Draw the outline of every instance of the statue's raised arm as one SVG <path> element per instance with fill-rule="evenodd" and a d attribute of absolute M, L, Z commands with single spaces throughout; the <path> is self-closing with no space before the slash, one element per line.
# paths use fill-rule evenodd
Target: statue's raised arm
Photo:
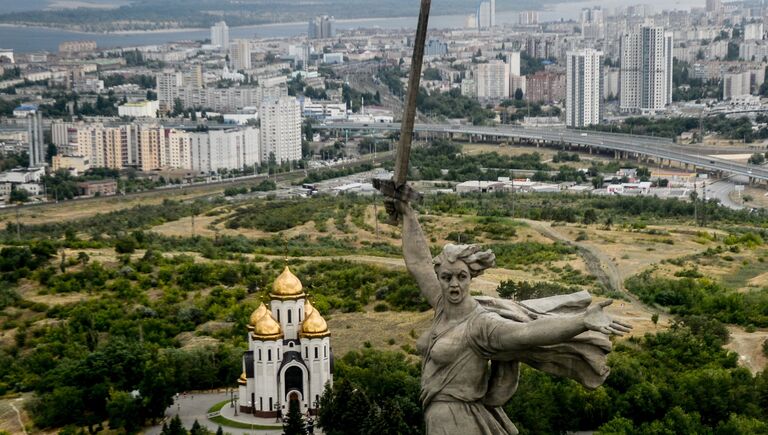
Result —
<path fill-rule="evenodd" d="M 402 247 L 405 264 L 410 274 L 415 278 L 422 294 L 431 306 L 435 307 L 442 291 L 435 271 L 429 246 L 413 209 L 407 202 L 399 200 L 393 200 L 398 213 L 402 218 Z"/>

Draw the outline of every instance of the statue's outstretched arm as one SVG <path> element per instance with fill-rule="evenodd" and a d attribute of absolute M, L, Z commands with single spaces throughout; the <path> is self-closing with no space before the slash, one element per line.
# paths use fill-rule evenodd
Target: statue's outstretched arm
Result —
<path fill-rule="evenodd" d="M 409 204 L 403 201 L 395 200 L 395 206 L 403 221 L 402 236 L 403 255 L 407 269 L 416 280 L 420 288 L 422 294 L 427 300 L 431 306 L 435 307 L 440 295 L 440 285 L 434 270 L 431 253 L 415 212 Z"/>
<path fill-rule="evenodd" d="M 542 317 L 526 323 L 506 322 L 497 326 L 492 333 L 492 339 L 497 343 L 499 348 L 506 350 L 521 350 L 535 346 L 553 345 L 567 341 L 580 334 L 589 330 L 600 332 L 609 335 L 622 335 L 631 330 L 630 326 L 612 319 L 604 313 L 603 308 L 611 304 L 611 299 L 590 306 L 584 313 L 574 315 L 562 316 Z"/>

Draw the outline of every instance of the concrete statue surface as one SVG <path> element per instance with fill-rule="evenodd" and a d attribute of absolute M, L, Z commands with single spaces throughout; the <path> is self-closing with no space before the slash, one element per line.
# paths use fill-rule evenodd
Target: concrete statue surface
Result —
<path fill-rule="evenodd" d="M 572 294 L 521 302 L 489 297 L 472 297 L 469 293 L 470 280 L 496 264 L 494 253 L 474 245 L 447 245 L 439 255 L 433 259 L 415 212 L 407 202 L 394 199 L 394 205 L 403 222 L 403 253 L 407 267 L 418 283 L 422 294 L 436 312 L 430 329 L 417 342 L 422 358 L 421 400 L 424 411 L 427 435 L 455 434 L 482 435 L 518 434 L 517 429 L 501 408 L 513 395 L 517 387 L 520 362 L 545 372 L 574 379 L 588 388 L 595 388 L 603 383 L 609 372 L 605 358 L 612 348 L 608 335 L 622 335 L 630 330 L 630 326 L 611 319 L 603 310 L 611 300 L 593 304 L 587 291 Z"/>

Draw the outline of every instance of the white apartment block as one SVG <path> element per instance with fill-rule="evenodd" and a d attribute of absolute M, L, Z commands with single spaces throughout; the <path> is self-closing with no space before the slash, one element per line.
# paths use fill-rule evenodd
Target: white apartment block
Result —
<path fill-rule="evenodd" d="M 523 11 L 518 14 L 518 23 L 521 25 L 535 25 L 539 24 L 539 11 Z"/>
<path fill-rule="evenodd" d="M 215 25 L 211 27 L 211 44 L 225 50 L 229 48 L 229 28 L 225 22 L 221 21 L 216 23 Z"/>
<path fill-rule="evenodd" d="M 161 110 L 168 111 L 172 110 L 175 99 L 179 97 L 178 92 L 183 83 L 182 73 L 171 70 L 166 70 L 156 75 L 156 85 L 158 101 Z"/>
<path fill-rule="evenodd" d="M 476 18 L 476 29 L 488 29 L 496 25 L 495 8 L 496 10 L 496 0 L 481 0 L 477 7 L 475 16 Z"/>
<path fill-rule="evenodd" d="M 761 41 L 753 41 L 749 42 L 744 42 L 739 45 L 739 57 L 744 60 L 749 61 L 755 60 L 756 61 L 762 61 L 768 59 L 768 45 Z"/>
<path fill-rule="evenodd" d="M 733 98 L 746 96 L 751 94 L 751 75 L 749 71 L 743 71 L 743 72 L 723 74 L 723 100 L 733 99 Z"/>
<path fill-rule="evenodd" d="M 262 152 L 261 157 L 263 161 L 269 161 L 270 154 L 274 154 L 275 161 L 279 162 L 301 160 L 301 131 L 302 121 L 300 104 L 295 97 L 282 97 L 274 99 L 267 99 L 263 101 L 259 110 L 261 121 L 261 142 Z"/>
<path fill-rule="evenodd" d="M 509 72 L 510 76 L 520 76 L 521 67 L 520 54 L 521 53 L 518 51 L 507 53 L 506 60 L 509 67 Z"/>
<path fill-rule="evenodd" d="M 603 73 L 603 53 L 592 49 L 583 49 L 583 50 L 568 52 L 566 58 L 566 125 L 570 127 L 582 127 L 600 123 L 602 115 Z"/>
<path fill-rule="evenodd" d="M 662 27 L 642 26 L 638 32 L 623 35 L 621 42 L 620 99 L 620 109 L 625 112 L 632 112 L 651 113 L 664 110 L 666 106 L 672 102 L 672 70 L 672 52 L 673 38 L 671 32 L 665 32 Z"/>
<path fill-rule="evenodd" d="M 744 25 L 744 41 L 758 41 L 763 39 L 764 29 L 763 23 L 752 23 Z"/>
<path fill-rule="evenodd" d="M 605 70 L 604 75 L 603 99 L 615 98 L 619 96 L 620 90 L 620 72 L 618 68 L 611 68 Z"/>
<path fill-rule="evenodd" d="M 230 44 L 230 62 L 233 69 L 237 71 L 251 69 L 252 65 L 252 59 L 251 57 L 252 49 L 250 41 L 242 39 L 238 39 Z"/>
<path fill-rule="evenodd" d="M 477 87 L 476 96 L 481 99 L 501 99 L 508 98 L 510 94 L 510 79 L 509 68 L 507 64 L 500 60 L 493 60 L 488 63 L 478 64 L 475 76 Z"/>
<path fill-rule="evenodd" d="M 54 123 L 52 127 L 58 136 L 65 134 L 67 139 L 56 138 L 67 143 L 66 152 L 61 157 L 77 157 L 88 163 L 89 167 L 106 167 L 116 169 L 131 167 L 144 171 L 172 168 L 193 169 L 208 172 L 215 172 L 225 169 L 241 169 L 247 165 L 259 165 L 261 154 L 259 129 L 251 127 L 241 127 L 203 132 L 191 132 L 165 127 L 159 124 L 141 124 L 137 123 L 112 126 L 106 126 L 100 123 Z"/>
<path fill-rule="evenodd" d="M 190 140 L 190 168 L 199 171 L 208 173 L 221 171 L 223 169 L 242 169 L 246 166 L 259 165 L 261 161 L 260 142 L 260 129 L 253 127 L 224 130 L 213 130 L 206 132 L 191 132 L 187 134 Z"/>
<path fill-rule="evenodd" d="M 191 108 L 225 112 L 240 109 L 246 107 L 257 107 L 264 98 L 277 98 L 287 95 L 286 79 L 282 77 L 271 79 L 261 79 L 261 86 L 238 86 L 222 88 L 210 87 L 203 87 L 202 71 L 200 65 L 195 65 L 188 71 L 184 73 L 172 71 L 165 71 L 157 75 L 157 91 L 160 110 L 169 112 L 173 109 L 176 99 L 180 100 L 185 109 Z"/>
<path fill-rule="evenodd" d="M 92 167 L 119 169 L 124 168 L 124 157 L 127 157 L 129 152 L 132 126 L 128 125 L 113 127 L 106 127 L 101 124 L 84 124 L 68 128 L 67 148 L 73 155 L 86 157 Z"/>

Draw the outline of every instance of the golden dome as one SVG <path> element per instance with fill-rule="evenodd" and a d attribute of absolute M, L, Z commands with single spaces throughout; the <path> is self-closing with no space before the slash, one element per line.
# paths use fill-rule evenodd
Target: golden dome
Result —
<path fill-rule="evenodd" d="M 263 316 L 257 320 L 257 321 L 253 326 L 253 337 L 257 339 L 266 340 L 274 340 L 282 337 L 283 333 L 280 324 L 275 320 L 270 311 L 267 310 Z"/>
<path fill-rule="evenodd" d="M 261 317 L 265 315 L 268 310 L 262 301 L 256 310 L 254 310 L 250 317 L 249 322 L 247 326 L 249 330 L 253 328 Z"/>
<path fill-rule="evenodd" d="M 302 323 L 301 336 L 311 338 L 321 338 L 330 335 L 330 333 L 326 322 L 317 310 L 307 301 L 305 303 L 305 318 Z"/>
<path fill-rule="evenodd" d="M 273 284 L 273 291 L 271 295 L 273 298 L 282 299 L 295 299 L 304 296 L 302 283 L 290 270 L 287 265 L 284 270 L 276 279 Z"/>
<path fill-rule="evenodd" d="M 237 382 L 241 385 L 246 385 L 247 383 L 246 373 L 244 372 L 243 372 Z"/>

